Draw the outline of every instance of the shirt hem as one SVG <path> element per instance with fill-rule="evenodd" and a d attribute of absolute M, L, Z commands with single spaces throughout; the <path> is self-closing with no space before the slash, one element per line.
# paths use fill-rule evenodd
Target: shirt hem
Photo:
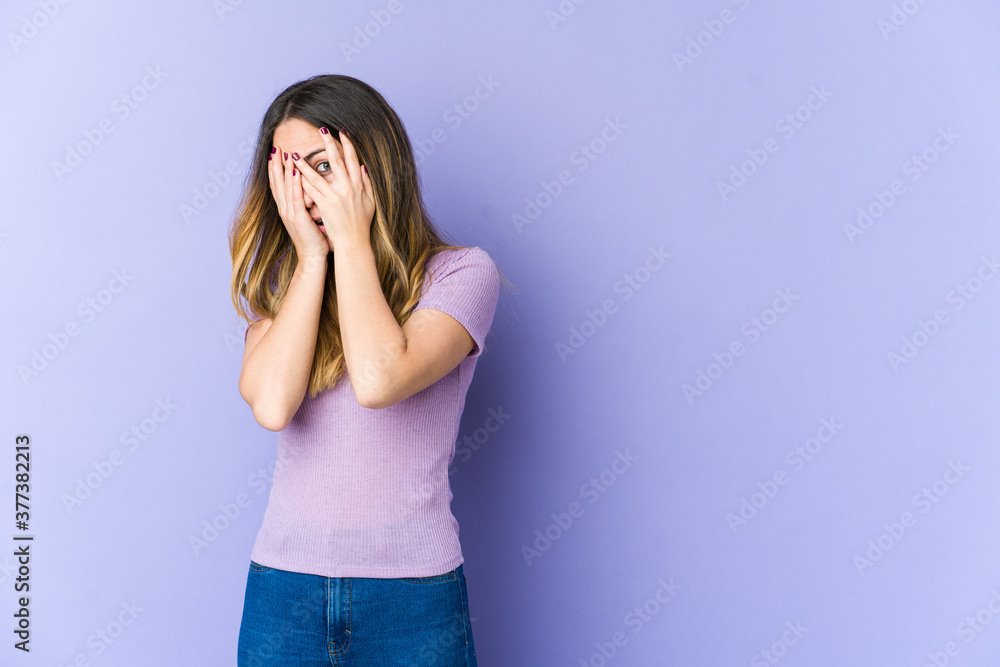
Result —
<path fill-rule="evenodd" d="M 342 566 L 311 562 L 290 561 L 256 557 L 251 553 L 251 560 L 263 566 L 292 572 L 329 577 L 345 578 L 349 577 L 362 578 L 409 578 L 435 576 L 447 573 L 455 569 L 464 562 L 464 558 L 461 554 L 441 565 L 410 567 L 401 568 L 397 567 L 385 568 L 362 566 Z"/>

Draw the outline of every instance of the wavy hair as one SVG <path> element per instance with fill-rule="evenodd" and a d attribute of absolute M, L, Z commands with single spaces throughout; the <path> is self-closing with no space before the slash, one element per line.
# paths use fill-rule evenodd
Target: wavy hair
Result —
<path fill-rule="evenodd" d="M 275 129 L 288 119 L 299 119 L 317 127 L 348 128 L 361 164 L 366 166 L 373 188 L 376 208 L 370 238 L 382 292 L 398 324 L 402 327 L 420 298 L 426 265 L 438 251 L 469 247 L 450 243 L 451 239 L 435 228 L 422 200 L 413 149 L 401 120 L 380 93 L 364 82 L 350 76 L 329 74 L 314 76 L 291 85 L 274 99 L 262 119 L 250 170 L 228 234 L 233 269 L 230 295 L 238 314 L 248 322 L 265 317 L 274 318 L 279 311 L 298 262 L 297 253 L 279 215 L 277 205 L 270 190 L 267 167 Z M 346 370 L 340 330 L 333 265 L 328 264 L 315 353 L 308 388 L 310 397 L 334 385 Z"/>

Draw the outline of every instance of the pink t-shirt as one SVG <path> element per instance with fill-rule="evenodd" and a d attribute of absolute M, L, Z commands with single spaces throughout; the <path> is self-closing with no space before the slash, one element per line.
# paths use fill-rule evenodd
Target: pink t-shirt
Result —
<path fill-rule="evenodd" d="M 266 510 L 250 558 L 264 566 L 325 576 L 387 578 L 429 576 L 446 573 L 464 562 L 458 537 L 459 526 L 449 507 L 452 497 L 447 469 L 453 458 L 465 397 L 495 313 L 499 289 L 499 274 L 490 256 L 480 248 L 443 250 L 432 257 L 417 308 L 432 308 L 450 315 L 465 327 L 476 343 L 471 353 L 438 382 L 386 409 L 369 409 L 358 404 L 347 375 L 312 399 L 308 393 L 286 429 L 278 433 L 276 469 Z"/>

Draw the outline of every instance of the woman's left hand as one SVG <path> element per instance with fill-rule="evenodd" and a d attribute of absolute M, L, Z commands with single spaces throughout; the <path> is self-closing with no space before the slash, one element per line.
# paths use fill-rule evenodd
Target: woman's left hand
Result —
<path fill-rule="evenodd" d="M 303 159 L 294 160 L 295 165 L 302 171 L 302 190 L 314 201 L 322 217 L 325 230 L 334 248 L 341 242 L 348 245 L 356 243 L 370 244 L 370 229 L 376 208 L 373 189 L 366 170 L 361 168 L 357 154 L 349 136 L 340 131 L 340 142 L 343 147 L 343 156 L 331 134 L 318 131 L 326 149 L 328 166 L 333 177 L 332 183 L 318 173 Z"/>

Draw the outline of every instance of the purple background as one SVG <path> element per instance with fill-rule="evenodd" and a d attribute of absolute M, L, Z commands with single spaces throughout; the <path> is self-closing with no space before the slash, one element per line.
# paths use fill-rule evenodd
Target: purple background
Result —
<path fill-rule="evenodd" d="M 244 330 L 229 301 L 230 264 L 226 235 L 261 114 L 285 86 L 316 73 L 349 73 L 377 87 L 397 110 L 424 156 L 419 167 L 430 212 L 461 243 L 486 249 L 519 290 L 503 293 L 460 429 L 478 449 L 460 443 L 452 480 L 481 665 L 862 665 L 987 664 L 1000 657 L 1000 476 L 997 338 L 1000 258 L 997 5 L 989 2 L 624 2 L 411 2 L 324 3 L 205 0 L 150 4 L 11 0 L 0 7 L 2 112 L 9 135 L 1 166 L 5 209 L 0 225 L 4 325 L 3 464 L 0 468 L 0 607 L 3 665 L 234 665 L 249 553 L 266 505 L 276 435 L 258 426 L 237 390 Z M 14 651 L 13 439 L 31 434 L 32 652 Z M 882 215 L 853 236 L 859 206 Z M 483 431 L 490 409 L 509 415 L 494 433 Z M 670 254 L 664 263 L 648 260 L 652 248 Z"/>

